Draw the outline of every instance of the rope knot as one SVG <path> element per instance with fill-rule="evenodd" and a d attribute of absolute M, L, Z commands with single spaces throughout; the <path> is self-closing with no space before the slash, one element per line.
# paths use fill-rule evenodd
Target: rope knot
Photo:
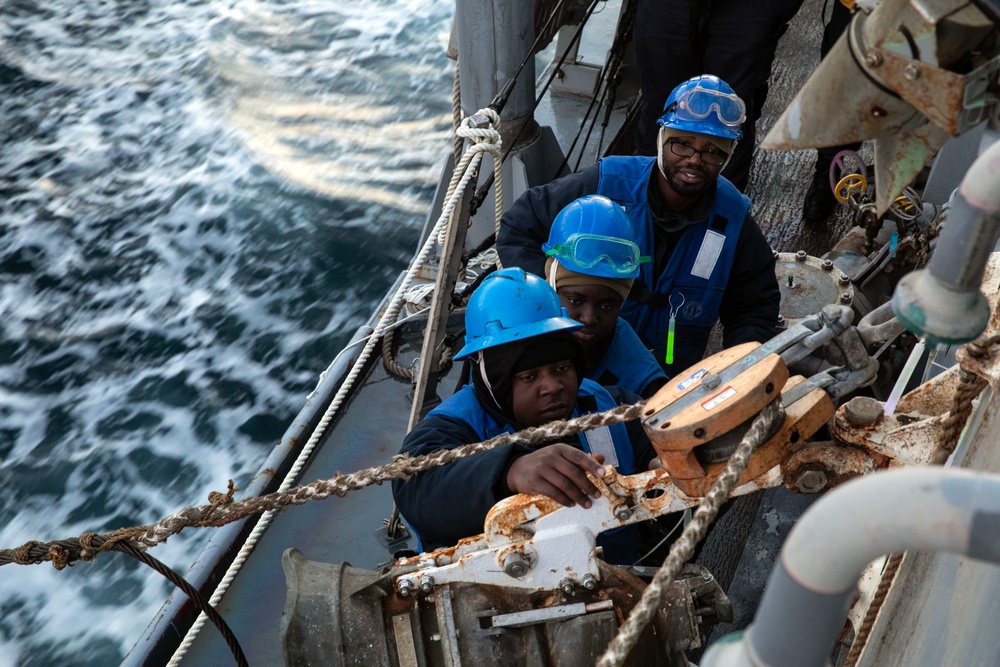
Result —
<path fill-rule="evenodd" d="M 472 141 L 474 150 L 489 152 L 498 156 L 502 145 L 502 138 L 499 130 L 500 118 L 496 111 L 488 107 L 462 120 L 461 124 L 455 131 L 457 136 Z"/>
<path fill-rule="evenodd" d="M 234 480 L 229 479 L 226 493 L 211 491 L 208 495 L 209 502 L 212 506 L 212 512 L 217 506 L 232 504 L 234 499 L 234 493 L 239 490 L 235 485 Z"/>
<path fill-rule="evenodd" d="M 60 571 L 65 568 L 73 566 L 74 562 L 71 562 L 70 553 L 67 549 L 57 544 L 53 544 L 49 546 L 48 555 L 54 568 L 58 571 Z"/>
<path fill-rule="evenodd" d="M 38 548 L 44 548 L 45 545 L 39 541 L 32 540 L 27 542 L 13 550 L 12 555 L 15 563 L 22 565 L 36 564 L 44 561 L 44 558 L 36 557 L 31 554 L 32 550 Z"/>
<path fill-rule="evenodd" d="M 100 550 L 101 544 L 105 541 L 93 532 L 88 532 L 80 535 L 79 540 L 81 551 L 79 557 L 80 560 L 92 560 Z"/>

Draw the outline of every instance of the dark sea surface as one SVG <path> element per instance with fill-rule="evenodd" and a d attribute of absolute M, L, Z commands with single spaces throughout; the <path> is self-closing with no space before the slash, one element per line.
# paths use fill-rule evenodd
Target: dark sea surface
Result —
<path fill-rule="evenodd" d="M 315 2 L 307 0 L 196 1 L 0 0 L 0 549 L 155 521 L 187 505 L 203 504 L 209 490 L 224 490 L 228 478 L 245 485 L 291 421 L 324 369 L 372 310 L 413 254 L 444 155 L 449 151 L 452 63 L 444 57 L 454 3 L 437 0 Z M 59 572 L 48 565 L 0 567 L 0 665 L 114 665 L 127 652 L 171 589 L 162 578 L 118 553 Z M 150 552 L 182 573 L 209 535 L 197 530 L 184 532 Z"/>

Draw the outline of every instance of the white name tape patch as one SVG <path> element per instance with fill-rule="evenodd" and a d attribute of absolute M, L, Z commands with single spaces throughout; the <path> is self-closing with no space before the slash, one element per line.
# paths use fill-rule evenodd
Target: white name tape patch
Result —
<path fill-rule="evenodd" d="M 708 280 L 713 272 L 717 262 L 721 254 L 725 241 L 725 236 L 709 229 L 705 235 L 691 271 L 692 275 Z"/>

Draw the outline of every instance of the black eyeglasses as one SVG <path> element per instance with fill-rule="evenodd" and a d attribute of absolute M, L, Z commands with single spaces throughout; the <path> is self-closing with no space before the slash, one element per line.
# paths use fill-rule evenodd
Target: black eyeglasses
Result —
<path fill-rule="evenodd" d="M 672 139 L 667 141 L 672 153 L 680 157 L 690 157 L 698 153 L 703 163 L 710 166 L 719 166 L 723 164 L 728 156 L 724 153 L 716 149 L 698 150 L 687 144 Z"/>

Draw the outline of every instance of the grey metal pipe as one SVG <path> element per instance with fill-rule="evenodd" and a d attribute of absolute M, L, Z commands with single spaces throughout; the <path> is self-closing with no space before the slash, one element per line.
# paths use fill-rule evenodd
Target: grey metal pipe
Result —
<path fill-rule="evenodd" d="M 534 0 L 462 0 L 456 3 L 456 34 L 459 57 L 461 96 L 463 109 L 468 116 L 488 105 L 515 72 L 534 42 Z M 520 119 L 532 113 L 535 93 L 535 76 L 534 59 L 530 58 L 525 65 L 501 115 L 504 120 Z"/>
<path fill-rule="evenodd" d="M 960 343 L 975 339 L 985 329 L 989 316 L 989 306 L 979 289 L 987 261 L 1000 233 L 1000 142 L 995 142 L 973 162 L 957 191 L 946 224 L 927 268 L 907 275 L 900 282 L 892 298 L 893 311 L 906 328 L 920 336 L 927 336 L 931 342 Z"/>
<path fill-rule="evenodd" d="M 878 556 L 910 550 L 947 551 L 1000 565 L 1000 475 L 938 467 L 903 469 L 867 476 L 844 485 L 813 505 L 793 528 L 783 548 L 752 625 L 739 642 L 725 639 L 709 648 L 701 667 L 820 667 L 826 664 L 833 643 L 842 626 L 854 587 L 864 567 Z"/>

